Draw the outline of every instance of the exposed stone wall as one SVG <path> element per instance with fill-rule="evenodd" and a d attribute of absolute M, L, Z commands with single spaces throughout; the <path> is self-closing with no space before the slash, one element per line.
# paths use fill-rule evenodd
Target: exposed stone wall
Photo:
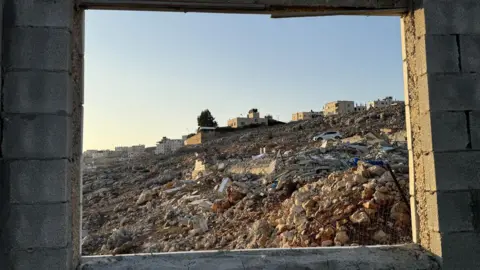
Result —
<path fill-rule="evenodd" d="M 81 133 L 72 128 L 82 122 L 73 100 L 79 100 L 74 96 L 72 60 L 74 0 L 44 1 L 20 0 L 3 0 L 2 34 L 1 115 L 1 200 L 0 242 L 1 250 L 0 269 L 72 269 L 80 259 L 72 250 L 78 250 L 79 244 L 78 232 L 72 230 L 72 224 L 76 224 L 76 228 L 80 227 L 78 210 L 80 186 L 78 154 L 80 150 Z"/>
<path fill-rule="evenodd" d="M 480 31 L 480 2 L 472 0 L 444 1 L 414 1 L 414 10 L 402 18 L 404 72 L 406 89 L 407 127 L 409 134 L 410 170 L 413 214 L 414 232 L 414 240 L 430 251 L 442 258 L 444 269 L 480 269 L 480 261 L 476 258 L 480 251 L 479 201 L 480 187 L 480 126 L 477 122 L 480 109 Z"/>

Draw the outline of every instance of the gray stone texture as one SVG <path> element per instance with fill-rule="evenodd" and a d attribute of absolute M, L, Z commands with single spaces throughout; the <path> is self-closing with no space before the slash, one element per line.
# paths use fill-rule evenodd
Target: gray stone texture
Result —
<path fill-rule="evenodd" d="M 19 26 L 32 26 L 47 27 L 70 28 L 72 27 L 72 23 L 73 9 L 75 1 L 73 0 L 40 1 L 36 0 L 14 0 L 9 3 L 13 6 L 9 7 L 13 12 L 9 15 L 12 25 Z"/>
<path fill-rule="evenodd" d="M 480 74 L 463 73 L 445 74 L 434 73 L 424 75 L 428 81 L 428 91 L 422 91 L 419 95 L 419 101 L 422 105 L 422 111 L 457 111 L 474 110 L 480 107 Z"/>
<path fill-rule="evenodd" d="M 79 270 L 105 270 L 124 269 L 147 270 L 188 269 L 195 270 L 226 269 L 230 270 L 261 269 L 295 270 L 300 269 L 340 269 L 344 270 L 377 269 L 414 270 L 426 269 L 435 270 L 440 268 L 434 257 L 423 252 L 413 245 L 406 246 L 374 247 L 313 248 L 299 249 L 262 249 L 238 251 L 216 251 L 167 253 L 150 255 L 144 254 L 129 256 L 110 256 L 82 257 L 83 263 Z"/>
<path fill-rule="evenodd" d="M 424 143 L 423 148 L 424 151 L 440 151 L 463 150 L 469 148 L 469 141 L 467 125 L 467 116 L 465 112 L 430 111 L 432 112 L 422 115 L 423 128 L 426 130 L 422 133 Z"/>
<path fill-rule="evenodd" d="M 23 160 L 11 161 L 7 163 L 8 176 L 10 180 L 10 201 L 13 203 L 26 203 L 30 204 L 37 203 L 51 203 L 66 202 L 69 198 L 67 183 L 70 169 L 68 160 L 63 159 L 61 160 Z"/>
<path fill-rule="evenodd" d="M 44 270 L 62 270 L 71 269 L 69 263 L 69 248 L 47 249 L 46 247 L 45 249 L 41 249 L 18 251 L 12 251 L 10 255 L 9 262 L 10 268 L 7 268 L 7 270 Z"/>
<path fill-rule="evenodd" d="M 425 14 L 425 26 L 427 34 L 480 34 L 480 17 L 477 15 L 480 14 L 480 2 L 476 0 L 424 0 Z"/>
<path fill-rule="evenodd" d="M 480 254 L 480 234 L 473 232 L 460 232 L 458 233 L 446 233 L 441 235 L 442 241 L 442 260 L 443 262 L 442 269 L 452 269 L 473 270 L 480 269 L 480 257 L 477 255 Z"/>
<path fill-rule="evenodd" d="M 448 192 L 440 191 L 432 194 L 428 194 L 427 197 L 431 206 L 429 209 L 429 226 L 432 231 L 446 233 L 457 232 L 474 231 L 473 214 L 471 206 L 472 202 L 472 198 L 469 191 L 464 191 Z"/>
<path fill-rule="evenodd" d="M 480 107 L 479 105 L 479 109 L 469 112 L 470 118 L 470 130 L 472 145 L 472 149 L 479 150 L 480 150 Z"/>
<path fill-rule="evenodd" d="M 60 72 L 36 71 L 12 71 L 4 73 L 4 111 L 7 113 L 29 113 L 72 114 L 72 78 L 68 71 Z"/>
<path fill-rule="evenodd" d="M 71 118 L 67 116 L 47 115 L 6 115 L 3 130 L 3 139 L 2 146 L 4 158 L 32 158 L 36 159 L 41 158 L 66 158 L 70 157 L 71 149 Z"/>
<path fill-rule="evenodd" d="M 474 72 L 480 72 L 480 33 L 476 35 L 463 35 L 459 36 L 460 49 L 461 57 L 462 72 L 467 72 L 465 73 Z M 479 6 L 480 7 L 480 3 Z"/>
<path fill-rule="evenodd" d="M 480 189 L 480 172 L 478 168 L 480 168 L 480 151 L 460 151 L 458 152 L 450 152 L 430 153 L 424 156 L 425 171 L 426 179 L 426 189 L 432 191 L 459 191 L 473 189 Z"/>
<path fill-rule="evenodd" d="M 69 216 L 70 209 L 68 203 L 58 203 L 56 204 L 17 205 L 12 205 L 7 223 L 9 241 L 9 246 L 15 250 L 24 250 L 34 248 L 64 248 L 71 244 L 69 240 L 71 231 L 69 228 Z"/>
<path fill-rule="evenodd" d="M 3 65 L 6 70 L 17 69 L 27 70 L 36 69 L 40 69 L 50 71 L 71 71 L 71 35 L 69 29 L 53 28 L 31 27 L 13 27 L 4 32 L 4 45 L 5 43 Z"/>
<path fill-rule="evenodd" d="M 459 72 L 459 55 L 457 47 L 456 37 L 452 35 L 426 35 L 418 38 L 418 49 L 424 49 L 424 51 L 420 51 L 417 58 L 417 68 L 418 76 L 427 73 L 440 73 Z"/>

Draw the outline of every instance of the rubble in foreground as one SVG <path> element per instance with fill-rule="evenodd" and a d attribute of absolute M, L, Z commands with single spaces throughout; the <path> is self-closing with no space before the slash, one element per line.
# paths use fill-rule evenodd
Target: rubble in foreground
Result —
<path fill-rule="evenodd" d="M 84 173 L 83 202 L 84 207 L 83 220 L 84 237 L 82 250 L 84 255 L 182 251 L 216 249 L 248 249 L 255 248 L 336 246 L 411 243 L 411 230 L 409 208 L 404 199 L 408 194 L 408 157 L 405 141 L 397 142 L 405 128 L 403 107 L 390 107 L 355 114 L 336 116 L 241 132 L 209 142 L 204 146 L 189 147 L 174 155 L 166 157 L 146 157 L 118 163 Z M 311 137 L 317 133 L 333 129 L 338 130 L 348 137 L 342 140 L 323 142 L 311 142 Z M 384 163 L 390 164 L 394 174 L 385 168 Z M 265 153 L 259 154 L 259 148 L 266 149 Z M 391 134 L 381 134 L 381 129 Z"/>

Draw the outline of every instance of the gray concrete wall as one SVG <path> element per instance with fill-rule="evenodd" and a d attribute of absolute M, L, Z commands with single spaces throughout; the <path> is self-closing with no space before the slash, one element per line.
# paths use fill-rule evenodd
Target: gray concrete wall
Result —
<path fill-rule="evenodd" d="M 409 135 L 411 202 L 413 215 L 414 240 L 443 260 L 443 269 L 480 269 L 480 225 L 479 221 L 480 213 L 480 136 L 478 120 L 480 113 L 480 18 L 480 1 L 475 0 L 439 1 L 425 0 L 415 1 L 414 10 L 402 19 L 402 33 L 407 117 L 407 128 Z"/>
<path fill-rule="evenodd" d="M 215 251 L 134 255 L 118 256 L 104 256 L 84 257 L 80 270 L 125 270 L 129 269 L 142 270 L 168 270 L 172 269 L 207 270 L 215 269 L 228 270 L 262 269 L 297 270 L 304 269 L 327 270 L 339 269 L 344 270 L 380 269 L 401 270 L 433 270 L 440 269 L 437 261 L 414 246 L 369 247 L 357 247 L 286 249 L 265 249 L 234 251 Z"/>
<path fill-rule="evenodd" d="M 75 46 L 72 38 L 73 26 L 74 5 L 72 0 L 43 1 L 29 0 L 3 0 L 2 34 L 1 115 L 1 143 L 0 192 L 1 196 L 0 243 L 0 269 L 72 269 L 80 257 L 73 252 L 79 248 L 78 233 L 71 228 L 79 228 L 79 204 L 78 195 L 80 190 L 78 158 L 81 136 L 74 121 L 79 119 L 77 90 L 73 86 L 72 51 Z"/>

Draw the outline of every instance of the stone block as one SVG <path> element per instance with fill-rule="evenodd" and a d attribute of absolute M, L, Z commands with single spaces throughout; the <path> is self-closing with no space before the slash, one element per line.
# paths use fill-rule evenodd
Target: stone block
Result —
<path fill-rule="evenodd" d="M 56 204 L 22 205 L 12 205 L 7 223 L 7 234 L 9 237 L 9 244 L 12 249 L 49 248 L 63 248 L 70 244 L 71 230 L 70 216 L 69 214 L 70 208 L 68 203 L 60 203 Z"/>
<path fill-rule="evenodd" d="M 73 90 L 72 77 L 67 71 L 61 72 L 35 71 L 11 71 L 4 74 L 4 85 L 3 89 L 4 97 L 4 110 L 8 113 L 54 113 L 71 114 L 72 110 L 72 94 Z"/>
<path fill-rule="evenodd" d="M 60 270 L 75 269 L 71 267 L 69 258 L 71 252 L 70 248 L 63 248 L 59 249 L 40 249 L 28 250 L 12 251 L 10 256 L 11 265 L 11 269 L 20 270 Z"/>
<path fill-rule="evenodd" d="M 4 115 L 3 135 L 2 150 L 4 158 L 68 158 L 71 154 L 71 117 L 66 116 L 48 115 Z"/>
<path fill-rule="evenodd" d="M 480 72 L 480 33 L 476 35 L 463 35 L 459 37 L 460 47 L 461 58 L 462 72 Z"/>
<path fill-rule="evenodd" d="M 69 192 L 66 181 L 70 181 L 69 176 L 69 162 L 65 159 L 60 160 L 21 160 L 8 162 L 8 174 L 10 185 L 10 200 L 14 203 L 47 203 L 66 202 L 68 199 Z"/>
<path fill-rule="evenodd" d="M 6 16 L 14 26 L 26 26 L 49 27 L 60 27 L 70 28 L 72 27 L 74 6 L 75 1 L 69 0 L 46 1 L 30 0 L 17 0 L 11 1 L 11 5 L 6 7 L 7 11 Z"/>
<path fill-rule="evenodd" d="M 476 150 L 480 149 L 480 111 L 476 110 L 474 111 L 469 112 L 470 117 L 470 125 L 469 130 L 470 128 L 471 139 L 472 149 Z"/>
<path fill-rule="evenodd" d="M 425 151 L 440 151 L 463 150 L 469 148 L 469 139 L 467 125 L 467 116 L 465 112 L 452 112 L 440 111 L 438 112 L 433 112 L 427 113 L 421 116 L 422 128 L 422 149 Z"/>
<path fill-rule="evenodd" d="M 433 152 L 424 156 L 425 179 L 426 189 L 432 191 L 457 191 L 473 189 L 480 189 L 480 175 L 479 171 L 480 165 L 480 151 L 459 151 L 457 152 L 443 152 L 439 153 Z"/>
<path fill-rule="evenodd" d="M 472 231 L 474 230 L 473 221 L 473 214 L 471 206 L 472 199 L 469 191 L 464 191 L 448 192 L 440 191 L 432 194 L 427 192 L 427 202 L 428 222 L 430 229 L 436 232 L 447 233 L 453 232 Z"/>
<path fill-rule="evenodd" d="M 468 74 L 464 73 L 450 74 L 437 74 L 425 74 L 426 78 L 425 79 L 418 78 L 423 81 L 424 80 L 429 84 L 424 89 L 426 90 L 419 91 L 420 112 L 433 111 L 458 111 L 473 110 L 480 107 L 480 74 Z"/>
<path fill-rule="evenodd" d="M 459 56 L 456 37 L 451 35 L 426 35 L 419 38 L 416 48 L 418 50 L 417 65 L 417 72 L 421 75 L 427 73 L 440 73 L 459 72 Z"/>
<path fill-rule="evenodd" d="M 22 69 L 26 70 L 33 69 L 40 69 L 54 71 L 71 71 L 71 35 L 68 29 L 55 28 L 21 27 L 14 27 L 4 31 L 4 66 L 5 70 L 16 69 Z"/>
<path fill-rule="evenodd" d="M 480 257 L 477 255 L 480 254 L 480 234 L 472 232 L 462 232 L 458 233 L 450 233 L 442 234 L 442 269 L 480 269 Z"/>
<path fill-rule="evenodd" d="M 426 34 L 480 34 L 480 17 L 477 15 L 480 14 L 480 2 L 475 0 L 462 0 L 450 1 L 426 0 L 424 2 Z"/>
<path fill-rule="evenodd" d="M 470 194 L 472 199 L 472 204 L 471 204 L 473 215 L 473 220 L 474 228 L 477 233 L 480 233 L 480 190 L 470 190 Z"/>

